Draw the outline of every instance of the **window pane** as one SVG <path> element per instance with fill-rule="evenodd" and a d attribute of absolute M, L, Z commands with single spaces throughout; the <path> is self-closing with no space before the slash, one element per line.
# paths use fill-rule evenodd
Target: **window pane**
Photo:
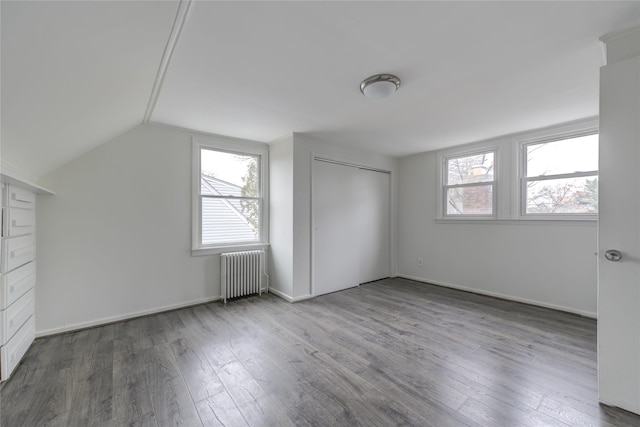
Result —
<path fill-rule="evenodd" d="M 259 235 L 260 204 L 258 200 L 245 200 L 202 197 L 202 245 L 236 242 L 251 242 L 258 241 Z"/>
<path fill-rule="evenodd" d="M 259 197 L 259 187 L 258 166 L 259 156 L 246 155 L 217 151 L 209 149 L 201 149 L 201 194 L 206 195 L 218 195 L 242 197 Z"/>
<path fill-rule="evenodd" d="M 493 184 L 486 185 L 452 188 L 447 189 L 447 198 L 446 215 L 493 215 Z"/>
<path fill-rule="evenodd" d="M 451 185 L 467 183 L 494 181 L 494 152 L 487 152 L 470 156 L 453 158 L 446 161 L 447 175 L 447 184 Z"/>
<path fill-rule="evenodd" d="M 594 171 L 598 170 L 598 134 L 537 144 L 531 144 L 526 146 L 527 177 L 582 172 Z"/>
<path fill-rule="evenodd" d="M 556 213 L 573 214 L 598 213 L 598 176 L 592 177 L 584 177 L 564 179 L 541 180 L 531 181 L 527 182 L 526 191 L 526 214 L 543 214 Z"/>

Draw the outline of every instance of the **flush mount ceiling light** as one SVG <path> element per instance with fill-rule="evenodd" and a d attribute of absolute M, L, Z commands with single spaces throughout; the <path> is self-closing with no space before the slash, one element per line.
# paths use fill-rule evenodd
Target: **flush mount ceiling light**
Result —
<path fill-rule="evenodd" d="M 378 74 L 367 78 L 360 84 L 360 89 L 364 96 L 371 98 L 384 98 L 393 94 L 400 86 L 401 80 L 394 75 L 388 74 Z"/>

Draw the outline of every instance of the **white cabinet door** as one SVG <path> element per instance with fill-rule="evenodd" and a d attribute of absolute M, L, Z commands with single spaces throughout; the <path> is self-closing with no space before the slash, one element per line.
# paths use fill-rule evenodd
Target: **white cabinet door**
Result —
<path fill-rule="evenodd" d="M 0 273 L 6 273 L 18 267 L 34 260 L 36 252 L 35 243 L 35 237 L 32 235 L 27 235 L 25 236 L 3 239 L 1 245 L 2 249 L 2 253 L 0 269 Z"/>
<path fill-rule="evenodd" d="M 356 286 L 360 284 L 389 276 L 390 268 L 390 177 L 388 173 L 378 172 L 345 165 L 315 160 L 313 166 L 312 222 L 313 226 L 312 270 L 313 274 L 312 291 L 313 295 L 320 295 Z"/>
<path fill-rule="evenodd" d="M 599 259 L 598 278 L 598 349 L 599 395 L 602 402 L 640 414 L 640 132 L 639 128 L 640 112 L 640 59 L 637 57 L 602 67 L 601 74 L 600 126 L 599 212 L 598 246 Z M 605 252 L 613 249 L 621 252 L 623 258 L 617 262 L 605 259 Z"/>

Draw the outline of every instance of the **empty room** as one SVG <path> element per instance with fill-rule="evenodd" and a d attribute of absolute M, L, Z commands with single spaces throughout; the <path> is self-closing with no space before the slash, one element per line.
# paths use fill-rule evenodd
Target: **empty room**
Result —
<path fill-rule="evenodd" d="M 2 192 L 0 251 L 0 426 L 474 426 L 640 426 L 640 1 L 217 1 L 195 0 L 87 1 L 0 1 L 0 6 L 0 173 Z"/>

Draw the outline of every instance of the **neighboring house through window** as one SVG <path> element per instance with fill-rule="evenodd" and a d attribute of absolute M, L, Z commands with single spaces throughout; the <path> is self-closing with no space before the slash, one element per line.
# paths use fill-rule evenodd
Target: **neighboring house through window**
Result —
<path fill-rule="evenodd" d="M 598 213 L 598 134 L 570 136 L 562 139 L 523 143 L 521 149 L 523 160 L 521 181 L 522 215 L 593 215 Z"/>
<path fill-rule="evenodd" d="M 495 151 L 486 151 L 462 156 L 446 157 L 444 161 L 444 178 L 445 216 L 493 216 L 495 203 Z"/>
<path fill-rule="evenodd" d="M 253 145 L 246 146 L 232 141 L 216 141 L 205 143 L 194 143 L 194 189 L 196 193 L 194 197 L 194 250 L 225 249 L 232 247 L 234 250 L 265 243 L 265 184 L 265 174 L 267 149 Z"/>
<path fill-rule="evenodd" d="M 201 177 L 201 197 L 202 245 L 248 242 L 257 242 L 259 235 L 259 198 L 244 198 L 243 194 L 246 190 L 245 186 L 237 185 L 203 173 Z"/>
<path fill-rule="evenodd" d="M 446 149 L 437 153 L 439 178 L 437 219 L 454 221 L 481 220 L 596 220 L 598 211 L 598 141 L 597 120 L 589 119 Z"/>

